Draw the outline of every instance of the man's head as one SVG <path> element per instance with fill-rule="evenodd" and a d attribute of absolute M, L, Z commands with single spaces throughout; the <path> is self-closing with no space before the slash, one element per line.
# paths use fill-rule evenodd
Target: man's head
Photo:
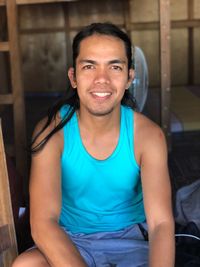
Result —
<path fill-rule="evenodd" d="M 128 68 L 129 70 L 132 66 L 132 48 L 130 39 L 127 34 L 120 29 L 116 26 L 110 23 L 93 23 L 83 28 L 75 37 L 73 43 L 73 64 L 74 70 L 76 67 L 76 60 L 79 54 L 81 41 L 90 36 L 97 34 L 102 35 L 106 35 L 118 38 L 122 40 L 124 44 L 127 58 L 128 60 Z"/>
<path fill-rule="evenodd" d="M 73 88 L 77 108 L 85 106 L 88 110 L 93 111 L 93 114 L 105 114 L 105 110 L 110 111 L 121 104 L 126 105 L 134 109 L 135 107 L 135 101 L 128 89 L 130 86 L 134 77 L 134 72 L 132 64 L 132 47 L 131 42 L 127 34 L 111 23 L 94 23 L 83 28 L 75 37 L 73 43 L 73 66 L 68 70 L 68 74 L 72 88 Z"/>
<path fill-rule="evenodd" d="M 109 113 L 116 108 L 119 110 L 120 104 L 134 77 L 134 73 L 131 65 L 132 59 L 131 46 L 131 42 L 128 36 L 115 25 L 107 23 L 95 23 L 86 27 L 75 36 L 73 44 L 73 68 L 70 68 L 68 72 L 69 77 L 72 87 L 75 88 L 79 98 L 81 110 L 85 109 L 94 115 L 104 115 Z"/>

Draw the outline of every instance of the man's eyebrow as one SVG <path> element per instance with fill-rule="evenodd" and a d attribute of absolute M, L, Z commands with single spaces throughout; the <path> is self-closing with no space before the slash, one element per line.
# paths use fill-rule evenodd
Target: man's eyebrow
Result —
<path fill-rule="evenodd" d="M 127 62 L 125 60 L 119 59 L 113 59 L 115 60 L 111 60 L 107 63 L 112 64 L 124 64 Z"/>
<path fill-rule="evenodd" d="M 79 61 L 81 64 L 87 63 L 91 64 L 95 64 L 98 63 L 94 60 L 87 59 L 83 59 Z"/>
<path fill-rule="evenodd" d="M 124 64 L 127 62 L 125 60 L 119 59 L 114 59 L 109 61 L 108 60 L 108 64 Z M 94 60 L 88 59 L 81 59 L 79 62 L 82 64 L 87 63 L 92 64 L 96 64 L 98 63 Z"/>

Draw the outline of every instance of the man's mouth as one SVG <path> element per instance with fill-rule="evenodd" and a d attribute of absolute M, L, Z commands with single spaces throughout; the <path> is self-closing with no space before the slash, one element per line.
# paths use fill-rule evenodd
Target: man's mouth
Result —
<path fill-rule="evenodd" d="M 109 96 L 112 94 L 109 92 L 92 92 L 91 94 L 94 96 L 101 98 L 104 98 Z"/>

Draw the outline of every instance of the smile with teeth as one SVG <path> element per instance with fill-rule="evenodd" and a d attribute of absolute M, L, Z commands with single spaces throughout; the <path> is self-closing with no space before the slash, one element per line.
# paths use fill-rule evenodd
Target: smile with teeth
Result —
<path fill-rule="evenodd" d="M 92 92 L 92 95 L 103 98 L 111 95 L 111 93 L 107 92 Z"/>

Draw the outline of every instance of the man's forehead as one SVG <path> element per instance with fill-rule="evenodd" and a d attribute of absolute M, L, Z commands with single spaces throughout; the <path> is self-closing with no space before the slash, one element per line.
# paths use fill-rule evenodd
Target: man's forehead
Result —
<path fill-rule="evenodd" d="M 80 46 L 81 47 L 91 45 L 94 43 L 97 44 L 106 44 L 104 43 L 113 44 L 117 44 L 125 47 L 124 41 L 119 38 L 114 36 L 102 34 L 103 35 L 99 34 L 94 34 L 92 35 L 87 37 L 82 40 L 81 39 Z"/>
<path fill-rule="evenodd" d="M 119 58 L 123 58 L 124 61 L 127 56 L 126 55 L 126 51 L 124 42 L 120 39 L 119 38 L 107 35 L 93 35 L 88 37 L 87 37 L 80 42 L 79 51 L 79 56 L 83 57 L 82 56 L 87 58 L 89 55 L 90 59 L 91 59 L 99 54 L 102 56 L 102 54 L 105 56 L 109 54 L 110 54 L 111 58 L 110 60 L 114 60 Z"/>

